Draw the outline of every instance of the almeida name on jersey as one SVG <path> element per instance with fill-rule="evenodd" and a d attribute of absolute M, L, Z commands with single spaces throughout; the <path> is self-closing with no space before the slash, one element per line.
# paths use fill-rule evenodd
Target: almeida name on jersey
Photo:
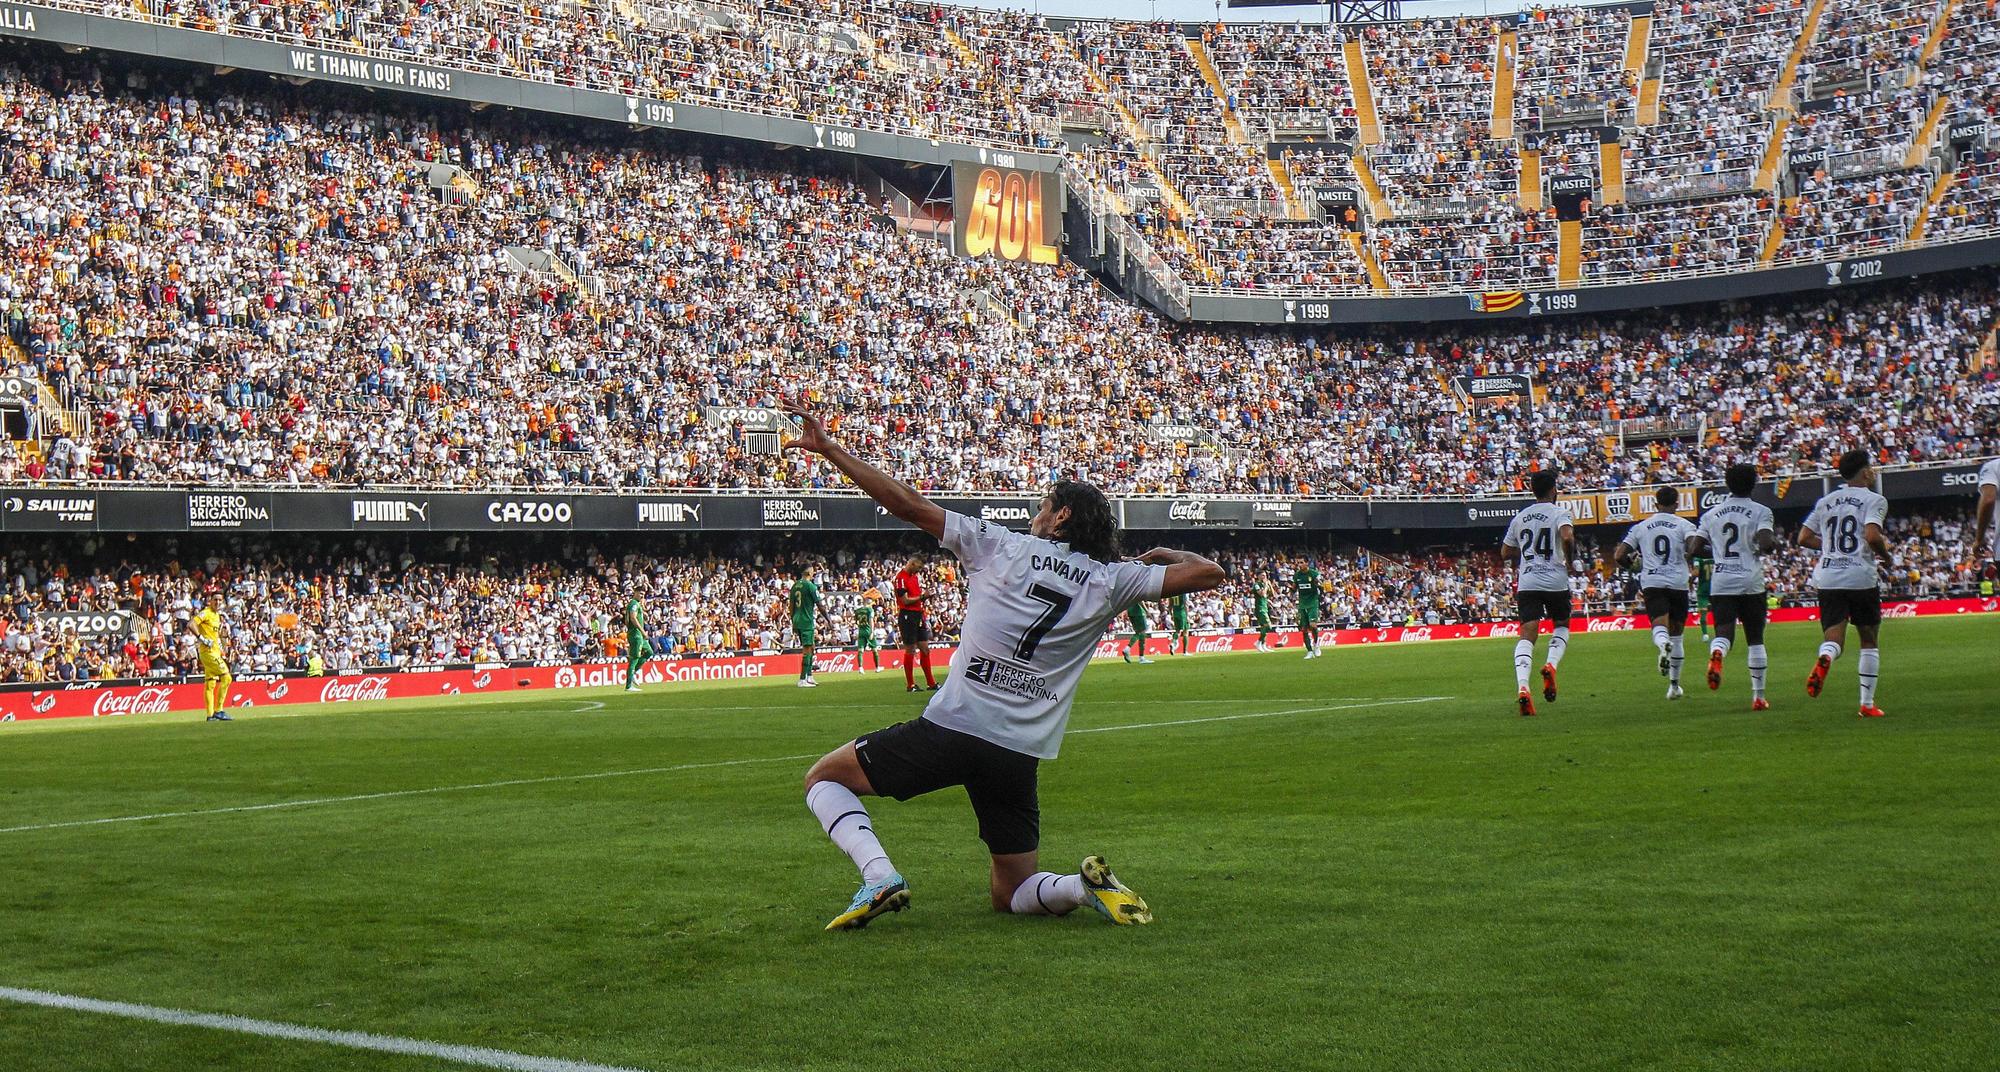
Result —
<path fill-rule="evenodd" d="M 1803 525 L 1819 534 L 1821 542 L 1819 558 L 1811 581 L 1817 589 L 1844 590 L 1864 590 L 1878 587 L 1879 579 L 1875 554 L 1864 539 L 1867 524 L 1882 526 L 1886 518 L 1887 502 L 1883 496 L 1866 488 L 1846 486 L 1820 499 Z"/>

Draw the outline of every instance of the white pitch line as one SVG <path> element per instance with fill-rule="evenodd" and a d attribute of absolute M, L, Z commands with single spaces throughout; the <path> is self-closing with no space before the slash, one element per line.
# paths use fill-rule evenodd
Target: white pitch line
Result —
<path fill-rule="evenodd" d="M 1437 702 L 1452 698 L 1443 696 L 1429 696 L 1302 708 L 1265 712 L 1257 712 L 1168 721 L 1085 728 L 1067 731 L 1071 735 L 1097 733 L 1255 719 L 1292 715 Z"/>
<path fill-rule="evenodd" d="M 0 987 L 0 1000 L 22 1004 L 126 1018 L 176 1026 L 195 1027 L 271 1038 L 318 1043 L 346 1048 L 429 1058 L 512 1072 L 639 1072 L 633 1069 L 485 1048 L 353 1031 L 335 1030 L 229 1015 L 209 1014 L 156 1006 L 93 999 L 46 991 Z"/>
<path fill-rule="evenodd" d="M 0 828 L 2 834 L 118 824 L 196 816 L 256 812 L 487 789 L 603 779 L 802 760 L 819 758 L 819 752 L 798 755 L 744 759 L 591 773 L 528 778 L 226 807 L 69 821 Z M 1076 729 L 1067 732 L 1072 735 L 1145 729 L 1436 702 L 1452 698 L 1444 695 L 1380 700 L 1154 722 Z"/>
<path fill-rule="evenodd" d="M 508 787 L 604 779 L 820 758 L 820 752 L 790 756 L 755 758 L 567 775 L 562 775 L 391 791 L 218 808 L 167 812 L 0 828 L 1 834 L 138 822 L 172 818 L 299 808 L 345 803 Z"/>

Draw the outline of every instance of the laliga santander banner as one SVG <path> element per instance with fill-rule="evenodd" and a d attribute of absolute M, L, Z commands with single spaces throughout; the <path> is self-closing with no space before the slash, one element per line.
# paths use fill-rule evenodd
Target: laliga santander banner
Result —
<path fill-rule="evenodd" d="M 559 666 L 514 667 L 491 665 L 449 670 L 399 671 L 319 677 L 249 676 L 235 680 L 228 703 L 231 709 L 315 703 L 332 703 L 618 686 L 624 685 L 625 664 L 609 662 Z M 60 683 L 46 689 L 0 692 L 0 723 L 40 719 L 197 711 L 203 706 L 202 685 L 198 682 L 152 685 Z M 799 653 L 651 661 L 640 673 L 640 681 L 648 685 L 789 677 L 799 673 Z M 820 654 L 815 661 L 817 672 L 855 671 L 859 668 L 853 650 Z M 884 664 L 899 669 L 902 652 L 885 653 Z M 956 648 L 933 647 L 934 656 L 948 660 Z"/>
<path fill-rule="evenodd" d="M 462 669 L 387 672 L 320 677 L 256 676 L 235 681 L 229 701 L 230 708 L 472 695 L 620 686 L 624 680 L 624 663 L 593 663 L 552 667 L 481 666 Z M 144 685 L 82 683 L 0 692 L 0 723 L 39 719 L 195 711 L 202 707 L 201 684 L 197 683 Z M 641 681 L 649 685 L 788 677 L 798 674 L 800 655 L 786 654 L 653 661 L 640 673 Z M 1512 621 L 1320 631 L 1321 643 L 1336 646 L 1519 636 L 1519 626 Z M 2000 599 L 1962 598 L 1884 603 L 1885 618 L 2000 612 Z M 1255 632 L 1209 633 L 1194 638 L 1198 654 L 1255 650 Z M 1644 615 L 1600 615 L 1582 619 L 1578 631 L 1600 633 L 1644 628 Z M 815 670 L 833 673 L 860 669 L 854 651 L 820 654 Z M 1772 622 L 1812 621 L 1817 617 L 1814 607 L 1791 607 L 1772 610 Z M 1094 657 L 1117 658 L 1125 641 L 1120 637 L 1099 641 Z M 1148 643 L 1148 652 L 1167 653 L 1170 645 L 1165 633 L 1155 633 Z M 934 656 L 949 661 L 956 648 L 933 647 Z M 891 668 L 900 668 L 900 651 L 884 659 Z M 1282 643 L 1296 629 L 1273 632 Z"/>

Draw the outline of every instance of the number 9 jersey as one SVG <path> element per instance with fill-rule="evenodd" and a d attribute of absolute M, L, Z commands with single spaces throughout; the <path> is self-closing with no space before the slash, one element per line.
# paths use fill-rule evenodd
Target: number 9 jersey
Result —
<path fill-rule="evenodd" d="M 1879 580 L 1874 552 L 1865 541 L 1865 529 L 1870 523 L 1881 527 L 1886 519 L 1887 499 L 1867 488 L 1846 486 L 1820 499 L 1802 526 L 1819 534 L 1821 546 L 1811 583 L 1819 590 L 1864 590 L 1878 588 Z"/>
<path fill-rule="evenodd" d="M 1045 760 L 1056 757 L 1078 682 L 1108 622 L 1135 603 L 1160 598 L 1167 568 L 1134 562 L 1101 563 L 1064 545 L 946 510 L 941 543 L 965 565 L 968 591 L 960 644 L 951 661 L 951 675 L 923 713 L 925 720 Z"/>

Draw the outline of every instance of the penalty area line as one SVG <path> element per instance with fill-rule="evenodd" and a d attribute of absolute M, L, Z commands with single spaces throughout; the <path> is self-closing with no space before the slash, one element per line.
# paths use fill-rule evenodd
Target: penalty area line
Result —
<path fill-rule="evenodd" d="M 0 1001 L 187 1027 L 195 1027 L 270 1038 L 316 1043 L 353 1049 L 429 1058 L 512 1072 L 639 1072 L 634 1069 L 518 1053 L 510 1051 L 345 1030 L 335 1030 L 229 1015 L 202 1013 L 165 1007 L 94 999 L 38 990 L 0 987 Z"/>
<path fill-rule="evenodd" d="M 0 827 L 0 835 L 141 822 L 177 818 L 272 811 L 490 789 L 575 782 L 817 759 L 822 753 L 741 759 L 600 772 L 546 776 L 245 805 Z M 1265 711 L 1072 729 L 1068 735 L 1089 734 L 1159 728 L 1439 702 L 1453 698 L 1445 695 L 1372 700 Z"/>

